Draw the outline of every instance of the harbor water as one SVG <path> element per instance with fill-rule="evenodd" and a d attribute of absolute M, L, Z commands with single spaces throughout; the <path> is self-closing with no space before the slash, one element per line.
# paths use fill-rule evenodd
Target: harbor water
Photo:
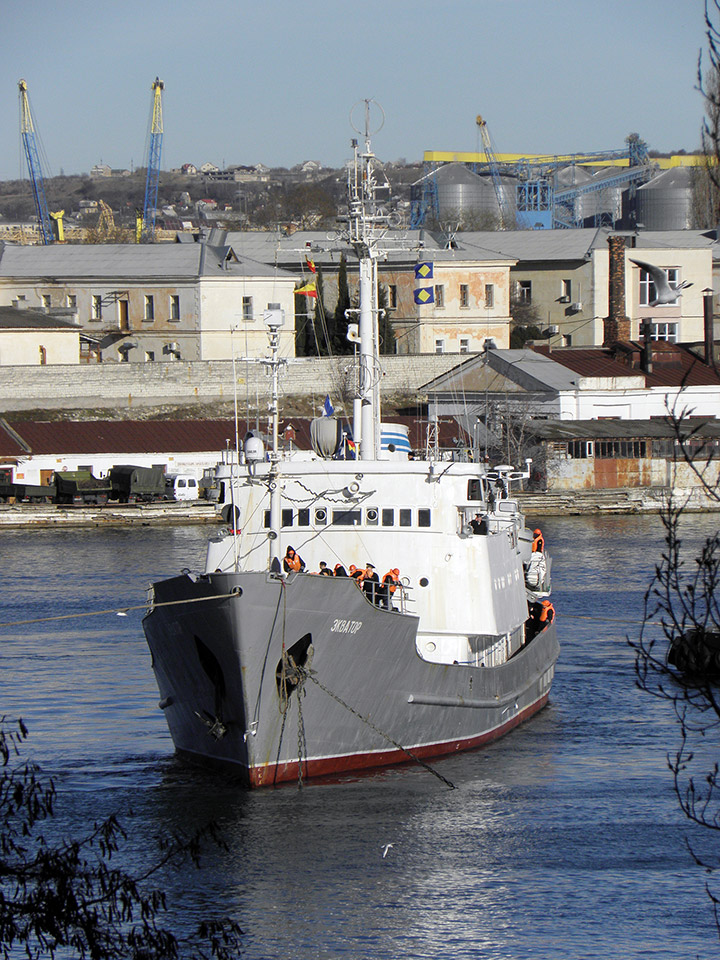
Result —
<path fill-rule="evenodd" d="M 128 833 L 119 861 L 129 870 L 146 864 L 153 837 L 196 828 L 211 819 L 219 823 L 229 849 L 207 848 L 199 873 L 189 864 L 162 876 L 172 921 L 178 926 L 214 913 L 232 914 L 245 930 L 242 956 L 248 960 L 444 958 L 653 960 L 716 956 L 718 940 L 703 874 L 689 855 L 685 838 L 696 838 L 678 808 L 666 757 L 678 745 L 678 729 L 669 706 L 637 690 L 628 636 L 637 635 L 644 592 L 662 548 L 662 527 L 658 517 L 553 518 L 541 524 L 554 560 L 554 594 L 561 654 L 548 708 L 495 745 L 433 763 L 455 790 L 414 763 L 335 781 L 249 792 L 228 778 L 192 769 L 174 757 L 140 623 L 148 582 L 203 563 L 207 527 L 3 531 L 3 598 L 0 637 L 0 715 L 23 718 L 30 730 L 27 753 L 57 785 L 59 795 L 54 828 L 62 836 L 80 836 L 97 819 L 117 812 Z M 720 516 L 702 515 L 687 520 L 688 541 L 717 528 Z M 99 615 L 18 625 L 17 621 L 99 611 Z"/>

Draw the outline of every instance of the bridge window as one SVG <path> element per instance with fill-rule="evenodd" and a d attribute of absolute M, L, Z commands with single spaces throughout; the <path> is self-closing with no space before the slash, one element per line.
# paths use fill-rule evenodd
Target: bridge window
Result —
<path fill-rule="evenodd" d="M 401 527 L 408 527 L 412 525 L 412 510 L 403 508 L 399 510 L 399 523 Z"/>
<path fill-rule="evenodd" d="M 393 526 L 395 521 L 394 518 L 394 509 L 390 508 L 382 508 L 382 526 L 386 527 Z"/>
<path fill-rule="evenodd" d="M 357 509 L 358 510 L 333 510 L 332 519 L 333 525 L 352 526 L 360 525 L 361 521 L 361 510 Z"/>
<path fill-rule="evenodd" d="M 418 509 L 418 526 L 422 528 L 426 528 L 431 526 L 431 513 L 430 509 L 424 508 Z"/>
<path fill-rule="evenodd" d="M 298 509 L 297 516 L 297 522 L 298 526 L 306 526 L 306 527 L 310 525 L 310 511 L 308 508 Z"/>

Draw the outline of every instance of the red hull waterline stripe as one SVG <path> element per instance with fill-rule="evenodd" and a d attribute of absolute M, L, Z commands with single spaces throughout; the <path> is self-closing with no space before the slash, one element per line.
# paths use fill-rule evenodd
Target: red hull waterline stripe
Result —
<path fill-rule="evenodd" d="M 335 775 L 358 770 L 413 761 L 405 751 L 394 749 L 382 752 L 361 753 L 335 757 L 326 757 L 308 760 L 302 763 L 302 778 L 310 778 Z M 500 726 L 486 733 L 468 738 L 413 747 L 412 755 L 424 759 L 443 756 L 477 747 L 497 739 L 533 715 L 546 705 L 549 694 L 547 693 L 537 701 Z M 261 787 L 298 779 L 299 765 L 298 760 L 284 763 L 258 766 L 246 771 L 251 787 Z"/>

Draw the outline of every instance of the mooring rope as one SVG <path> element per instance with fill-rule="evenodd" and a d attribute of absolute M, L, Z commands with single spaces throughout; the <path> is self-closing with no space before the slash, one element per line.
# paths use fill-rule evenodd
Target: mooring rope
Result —
<path fill-rule="evenodd" d="M 115 614 L 116 615 L 123 615 L 133 611 L 203 602 L 222 599 L 228 599 L 239 595 L 234 592 L 224 594 L 203 596 L 202 597 L 160 602 L 146 602 L 142 604 L 87 612 L 78 612 L 74 613 L 0 623 L 0 628 L 39 623 L 52 622 Z"/>

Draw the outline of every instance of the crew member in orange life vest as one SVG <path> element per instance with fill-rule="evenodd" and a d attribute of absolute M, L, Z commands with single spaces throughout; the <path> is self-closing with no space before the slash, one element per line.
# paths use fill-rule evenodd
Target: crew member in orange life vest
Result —
<path fill-rule="evenodd" d="M 301 557 L 295 552 L 294 548 L 288 546 L 283 562 L 283 568 L 286 573 L 295 572 L 301 572 L 305 569 L 305 564 Z"/>
<path fill-rule="evenodd" d="M 553 621 L 555 615 L 555 611 L 553 605 L 549 599 L 544 599 L 541 604 L 541 607 L 538 619 L 539 623 L 543 624 L 543 626 Z"/>
<path fill-rule="evenodd" d="M 390 610 L 392 598 L 400 581 L 399 576 L 400 572 L 398 568 L 393 568 L 384 575 L 381 582 L 381 593 L 383 605 Z"/>
<path fill-rule="evenodd" d="M 544 552 L 544 539 L 541 530 L 538 528 L 533 531 L 534 538 L 532 544 L 532 552 Z"/>
<path fill-rule="evenodd" d="M 375 603 L 379 603 L 379 578 L 372 563 L 367 563 L 362 582 L 363 589 L 370 600 Z"/>

